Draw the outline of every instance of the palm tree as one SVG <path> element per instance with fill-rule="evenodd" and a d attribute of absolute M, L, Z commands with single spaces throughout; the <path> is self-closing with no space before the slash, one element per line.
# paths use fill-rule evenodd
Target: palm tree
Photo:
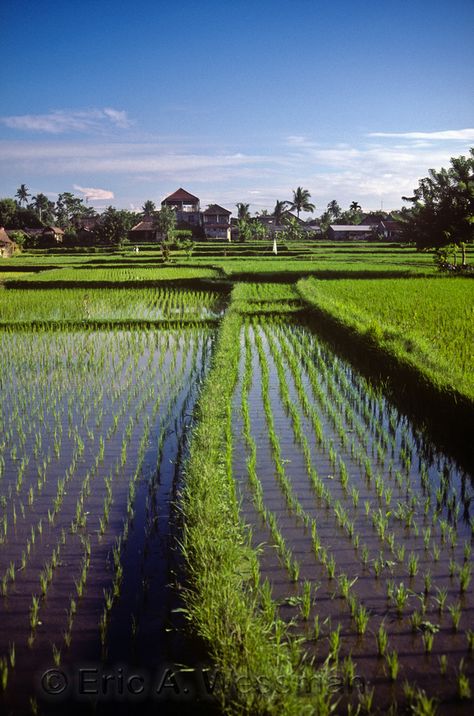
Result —
<path fill-rule="evenodd" d="M 286 211 L 291 202 L 284 200 L 283 201 L 277 200 L 273 211 L 273 215 L 275 219 L 275 225 L 279 226 Z"/>
<path fill-rule="evenodd" d="M 236 204 L 236 206 L 238 210 L 238 214 L 237 219 L 249 220 L 250 218 L 249 205 L 244 203 L 240 202 Z"/>
<path fill-rule="evenodd" d="M 53 222 L 54 218 L 54 211 L 55 207 L 54 203 L 49 200 L 45 194 L 41 193 L 33 197 L 32 200 L 31 205 L 39 217 L 40 221 L 47 223 Z"/>
<path fill-rule="evenodd" d="M 24 201 L 25 205 L 30 194 L 28 188 L 25 184 L 21 184 L 17 191 L 15 195 L 18 199 L 18 203 L 21 205 Z"/>
<path fill-rule="evenodd" d="M 357 201 L 352 201 L 349 208 L 349 211 L 353 213 L 357 213 L 362 211 L 362 207 L 360 205 Z"/>
<path fill-rule="evenodd" d="M 145 217 L 151 217 L 156 211 L 156 207 L 155 203 L 151 200 L 147 200 L 142 207 L 142 211 Z"/>
<path fill-rule="evenodd" d="M 291 203 L 291 209 L 296 210 L 298 218 L 299 218 L 300 211 L 311 212 L 315 211 L 315 205 L 309 202 L 311 196 L 308 190 L 299 187 L 295 190 L 293 190 L 293 200 Z"/>
<path fill-rule="evenodd" d="M 327 208 L 328 213 L 331 215 L 332 219 L 336 220 L 337 219 L 341 216 L 341 209 L 337 201 L 337 200 L 334 199 L 328 203 Z"/>

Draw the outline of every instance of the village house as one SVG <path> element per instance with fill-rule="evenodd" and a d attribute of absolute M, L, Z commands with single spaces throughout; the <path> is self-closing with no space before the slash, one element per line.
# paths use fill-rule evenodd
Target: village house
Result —
<path fill-rule="evenodd" d="M 210 205 L 205 211 L 201 211 L 200 204 L 200 199 L 181 187 L 161 202 L 161 206 L 167 206 L 173 208 L 176 214 L 177 226 L 178 229 L 192 229 L 194 237 L 219 238 L 230 240 L 230 220 L 231 212 L 224 208 L 216 204 Z M 145 218 L 142 223 L 148 222 Z M 145 230 L 145 226 L 140 230 Z"/>
<path fill-rule="evenodd" d="M 230 220 L 231 212 L 216 204 L 211 204 L 203 213 L 203 225 L 206 238 L 221 238 L 230 241 L 231 239 L 231 229 Z"/>
<path fill-rule="evenodd" d="M 368 225 L 344 225 L 346 224 L 336 225 L 329 225 L 328 232 L 328 240 L 340 240 L 344 241 L 351 240 L 373 240 L 376 236 L 375 232 L 376 226 Z"/>
<path fill-rule="evenodd" d="M 130 241 L 135 243 L 152 242 L 156 241 L 157 231 L 154 222 L 154 216 L 147 216 L 128 231 L 128 237 Z"/>
<path fill-rule="evenodd" d="M 180 188 L 160 202 L 162 207 L 166 206 L 175 209 L 177 225 L 178 228 L 190 228 L 202 226 L 202 215 L 200 209 L 200 202 L 199 198 L 193 195 L 182 188 Z"/>
<path fill-rule="evenodd" d="M 3 227 L 0 227 L 0 258 L 10 258 L 19 248 L 16 242 L 12 241 Z"/>

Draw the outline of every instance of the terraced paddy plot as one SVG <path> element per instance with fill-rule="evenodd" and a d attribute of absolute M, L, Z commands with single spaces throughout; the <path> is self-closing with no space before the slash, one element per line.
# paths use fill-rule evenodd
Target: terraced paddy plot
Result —
<path fill-rule="evenodd" d="M 76 267 L 57 268 L 42 271 L 26 279 L 33 282 L 40 282 L 89 283 L 105 284 L 124 283 L 154 283 L 160 281 L 170 281 L 219 277 L 220 271 L 205 267 L 200 268 L 164 266 L 157 266 L 144 268 L 140 267 L 118 268 L 88 268 Z"/>
<path fill-rule="evenodd" d="M 261 546 L 261 610 L 286 620 L 307 658 L 321 664 L 328 659 L 337 677 L 341 714 L 347 705 L 386 713 L 392 703 L 417 707 L 426 699 L 439 699 L 445 713 L 461 713 L 473 681 L 474 597 L 471 590 L 474 487 L 471 476 L 460 472 L 448 458 L 436 451 L 384 397 L 308 330 L 301 326 L 262 318 L 247 321 L 243 329 L 240 378 L 234 400 L 233 468 L 242 502 L 242 514 L 253 530 L 253 544 Z"/>
<path fill-rule="evenodd" d="M 0 322 L 57 321 L 152 321 L 184 319 L 196 321 L 217 318 L 221 315 L 223 308 L 223 297 L 215 292 L 207 291 L 179 290 L 159 287 L 158 288 L 110 289 L 106 291 L 99 289 L 13 289 L 0 291 Z"/>
<path fill-rule="evenodd" d="M 1 334 L 0 470 L 0 662 L 1 710 L 23 713 L 39 709 L 35 675 L 54 665 L 67 669 L 74 664 L 121 658 L 133 664 L 137 653 L 149 669 L 165 660 L 166 629 L 169 612 L 169 573 L 170 507 L 181 450 L 200 381 L 208 365 L 214 338 L 214 331 L 204 325 L 198 328 L 139 330 L 25 331 Z"/>

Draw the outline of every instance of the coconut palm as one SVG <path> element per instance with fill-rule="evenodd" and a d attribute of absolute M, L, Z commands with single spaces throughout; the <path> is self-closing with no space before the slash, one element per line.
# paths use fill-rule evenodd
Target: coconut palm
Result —
<path fill-rule="evenodd" d="M 30 194 L 28 188 L 25 184 L 21 184 L 17 191 L 15 195 L 17 198 L 20 205 L 20 207 L 23 202 L 27 205 L 27 201 Z"/>
<path fill-rule="evenodd" d="M 142 211 L 144 216 L 147 217 L 151 217 L 156 211 L 156 207 L 155 203 L 151 200 L 147 200 L 142 207 Z"/>
<path fill-rule="evenodd" d="M 54 221 L 55 206 L 54 202 L 50 201 L 45 194 L 40 193 L 33 197 L 32 198 L 31 206 L 37 214 L 41 222 L 46 223 L 46 224 L 55 222 Z"/>
<path fill-rule="evenodd" d="M 249 204 L 245 204 L 245 203 L 240 202 L 236 204 L 236 206 L 238 210 L 238 214 L 237 218 L 240 219 L 246 220 L 250 219 Z"/>
<path fill-rule="evenodd" d="M 349 208 L 349 211 L 353 213 L 357 213 L 362 211 L 362 207 L 360 205 L 357 201 L 352 201 Z"/>
<path fill-rule="evenodd" d="M 275 225 L 280 225 L 283 217 L 288 207 L 290 206 L 291 202 L 284 200 L 283 201 L 277 200 L 273 211 L 273 215 L 275 219 Z"/>
<path fill-rule="evenodd" d="M 327 210 L 333 220 L 340 218 L 341 214 L 341 208 L 338 203 L 337 200 L 333 199 L 333 200 L 329 202 L 327 206 Z"/>
<path fill-rule="evenodd" d="M 299 187 L 295 190 L 293 190 L 293 200 L 291 203 L 291 209 L 296 210 L 298 218 L 301 211 L 309 212 L 313 212 L 315 209 L 315 205 L 308 200 L 312 197 L 311 196 L 308 190 Z"/>

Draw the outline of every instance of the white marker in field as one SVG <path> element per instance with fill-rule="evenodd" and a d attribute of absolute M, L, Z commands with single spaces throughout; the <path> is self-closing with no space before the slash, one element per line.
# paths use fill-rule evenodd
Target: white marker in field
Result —
<path fill-rule="evenodd" d="M 277 247 L 276 238 L 274 238 L 273 245 L 273 252 L 276 256 L 278 252 L 277 251 Z"/>

